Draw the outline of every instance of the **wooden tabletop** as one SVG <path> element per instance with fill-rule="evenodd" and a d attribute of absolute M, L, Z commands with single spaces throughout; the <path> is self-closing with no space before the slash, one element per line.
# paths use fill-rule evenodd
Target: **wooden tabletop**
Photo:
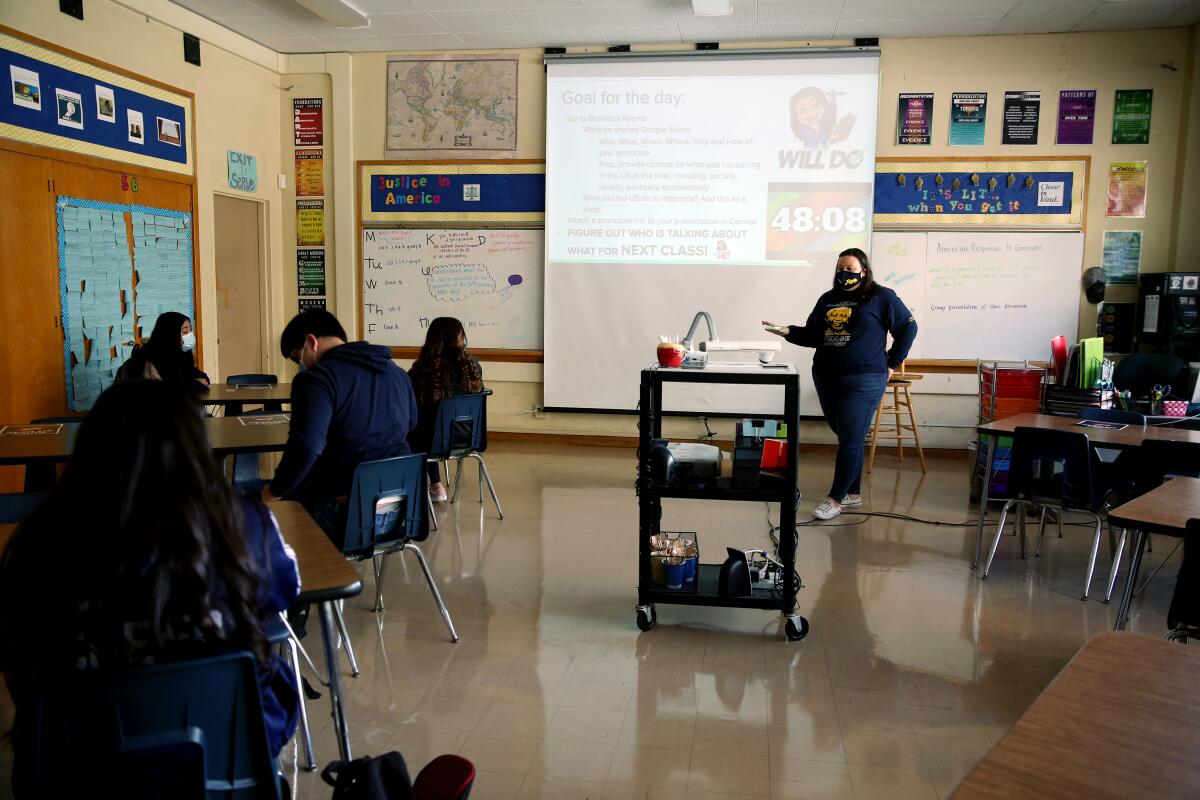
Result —
<path fill-rule="evenodd" d="M 353 596 L 361 593 L 363 586 L 358 574 L 299 503 L 290 501 L 280 501 L 268 505 L 277 518 L 283 538 L 296 553 L 301 582 L 301 592 L 297 602 L 319 602 Z M 0 528 L 0 551 L 4 548 L 17 525 L 4 523 Z"/>
<path fill-rule="evenodd" d="M 1160 486 L 1110 511 L 1109 518 L 1114 527 L 1133 528 L 1147 532 L 1183 536 L 1189 519 L 1200 518 L 1200 479 L 1189 477 L 1176 477 L 1166 481 Z"/>
<path fill-rule="evenodd" d="M 953 793 L 953 799 L 995 798 L 1001 800 L 1024 797 L 1081 798 L 1200 798 L 1200 727 L 1195 720 L 1200 704 L 1200 649 L 1136 634 L 1108 632 L 1097 635 L 1087 643 Z"/>
<path fill-rule="evenodd" d="M 285 447 L 289 426 L 285 424 L 265 425 L 245 425 L 241 417 L 214 417 L 205 419 L 206 431 L 213 450 L 220 455 L 239 453 L 282 451 Z M 25 436 L 0 436 L 0 464 L 16 465 L 39 461 L 62 462 L 67 460 L 73 450 L 79 423 L 66 423 L 56 434 Z"/>
<path fill-rule="evenodd" d="M 226 384 L 212 384 L 207 393 L 201 395 L 197 398 L 205 405 L 222 405 L 232 403 L 259 404 L 270 401 L 277 402 L 290 402 L 291 387 L 290 383 L 271 384 L 236 385 Z"/>
<path fill-rule="evenodd" d="M 1041 414 L 1023 413 L 978 426 L 979 433 L 999 433 L 1010 434 L 1018 427 L 1032 427 L 1085 433 L 1092 445 L 1115 449 L 1128 449 L 1140 447 L 1143 441 L 1151 439 L 1169 440 L 1200 443 L 1200 431 L 1189 430 L 1172 427 L 1164 427 L 1129 425 L 1121 430 L 1115 430 L 1080 426 L 1077 418 Z"/>

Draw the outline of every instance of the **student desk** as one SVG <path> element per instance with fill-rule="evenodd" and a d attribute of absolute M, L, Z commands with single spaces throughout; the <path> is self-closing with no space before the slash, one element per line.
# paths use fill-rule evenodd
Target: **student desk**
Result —
<path fill-rule="evenodd" d="M 269 402 L 290 403 L 291 391 L 291 383 L 278 383 L 274 384 L 252 384 L 246 385 L 212 384 L 207 392 L 196 397 L 204 405 L 219 405 L 240 404 L 259 405 Z"/>
<path fill-rule="evenodd" d="M 1194 712 L 1200 705 L 1200 650 L 1134 633 L 1110 633 L 1097 634 L 1079 652 L 953 792 L 955 800 L 1032 797 L 1145 798 L 1200 798 L 1200 726 L 1195 725 Z"/>
<path fill-rule="evenodd" d="M 284 424 L 268 425 L 246 425 L 237 417 L 211 417 L 204 420 L 208 437 L 214 452 L 219 456 L 241 453 L 279 452 L 285 448 L 289 426 Z M 79 427 L 78 423 L 65 423 L 57 434 L 49 435 L 12 436 L 0 435 L 0 465 L 21 465 L 33 462 L 64 462 L 69 459 Z"/>
<path fill-rule="evenodd" d="M 1161 427 L 1129 425 L 1121 430 L 1084 427 L 1078 425 L 1081 419 L 1043 414 L 1026 413 L 1012 416 L 977 427 L 981 448 L 984 438 L 988 440 L 985 457 L 985 469 L 978 514 L 976 547 L 972 568 L 976 568 L 979 560 L 992 470 L 992 464 L 996 440 L 1003 435 L 1010 435 L 1019 427 L 1032 427 L 1086 433 L 1092 447 L 1120 450 L 1137 449 L 1144 440 L 1157 439 L 1190 442 L 1200 442 L 1200 431 L 1181 429 L 1172 426 Z"/>
<path fill-rule="evenodd" d="M 333 616 L 332 602 L 362 593 L 361 578 L 299 503 L 287 501 L 271 503 L 269 507 L 276 517 L 283 537 L 295 552 L 300 572 L 301 590 L 296 603 L 317 603 L 320 607 L 320 619 L 326 665 L 329 676 L 329 693 L 340 758 L 347 761 L 351 758 L 348 728 L 340 687 L 338 651 L 338 635 Z M 0 551 L 5 547 L 17 525 L 0 525 Z"/>
<path fill-rule="evenodd" d="M 1189 519 L 1200 517 L 1200 479 L 1188 477 L 1177 477 L 1166 481 L 1160 486 L 1110 511 L 1109 518 L 1113 526 L 1132 529 L 1135 533 L 1129 571 L 1115 622 L 1115 630 L 1124 630 L 1144 551 L 1145 538 L 1149 532 L 1183 538 Z"/>

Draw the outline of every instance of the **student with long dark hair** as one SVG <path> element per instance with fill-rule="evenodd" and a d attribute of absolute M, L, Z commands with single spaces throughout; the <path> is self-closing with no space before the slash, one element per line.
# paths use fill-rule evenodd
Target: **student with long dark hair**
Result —
<path fill-rule="evenodd" d="M 455 395 L 483 391 L 482 369 L 478 361 L 467 350 L 467 338 L 462 324 L 458 319 L 450 317 L 437 317 L 430 323 L 424 343 L 409 372 L 418 404 L 418 424 L 409 437 L 410 444 L 415 452 L 429 452 L 438 405 L 443 398 Z M 448 498 L 437 463 L 430 463 L 428 467 L 431 498 L 436 502 L 443 502 Z"/>
<path fill-rule="evenodd" d="M 164 312 L 158 317 L 150 337 L 135 349 L 120 371 L 120 377 L 124 380 L 142 379 L 159 380 L 181 386 L 193 391 L 204 392 L 208 390 L 209 377 L 195 366 L 193 354 L 196 342 L 190 319 L 183 314 L 176 312 Z"/>
<path fill-rule="evenodd" d="M 260 687 L 270 747 L 276 755 L 292 736 L 298 713 L 298 695 L 291 670 L 269 649 L 261 623 L 267 616 L 288 608 L 300 592 L 297 565 L 271 514 L 258 502 L 235 496 L 214 457 L 206 437 L 201 409 L 183 390 L 162 380 L 120 382 L 102 394 L 82 423 L 71 460 L 51 496 L 18 527 L 0 558 L 0 660 L 16 710 L 13 736 L 19 773 L 23 748 L 34 746 L 27 738 L 31 687 L 74 681 L 81 672 L 118 669 L 246 649 L 258 658 Z"/>
<path fill-rule="evenodd" d="M 803 326 L 783 326 L 763 321 L 769 331 L 796 345 L 816 348 L 813 364 L 813 377 L 823 414 L 839 440 L 833 480 L 829 495 L 813 511 L 818 519 L 832 519 L 845 507 L 862 507 L 860 488 L 866 432 L 891 376 L 907 356 L 917 334 L 917 325 L 910 312 L 894 291 L 875 283 L 867 253 L 854 247 L 839 253 L 832 289 L 821 296 Z M 888 333 L 893 339 L 892 348 L 886 349 Z"/>

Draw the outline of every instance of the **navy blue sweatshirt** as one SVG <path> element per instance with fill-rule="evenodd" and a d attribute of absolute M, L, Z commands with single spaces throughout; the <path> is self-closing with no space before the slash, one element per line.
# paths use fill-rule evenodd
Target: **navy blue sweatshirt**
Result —
<path fill-rule="evenodd" d="M 856 374 L 885 373 L 888 368 L 897 369 L 906 358 L 917 334 L 917 325 L 910 312 L 894 291 L 882 286 L 876 286 L 874 298 L 866 302 L 862 301 L 861 292 L 847 292 L 837 289 L 829 290 L 820 297 L 804 326 L 790 326 L 785 339 L 793 344 L 816 348 L 813 367 L 814 374 L 828 376 Z M 888 332 L 893 336 L 893 348 L 885 351 Z"/>
<path fill-rule="evenodd" d="M 306 499 L 331 499 L 349 494 L 355 468 L 360 462 L 410 454 L 407 436 L 418 421 L 416 402 L 409 376 L 392 362 L 389 348 L 364 342 L 349 342 L 326 352 L 312 369 L 298 374 L 293 381 L 291 393 L 292 418 L 286 448 L 271 485 L 272 494 L 283 497 L 294 496 L 298 488 Z"/>

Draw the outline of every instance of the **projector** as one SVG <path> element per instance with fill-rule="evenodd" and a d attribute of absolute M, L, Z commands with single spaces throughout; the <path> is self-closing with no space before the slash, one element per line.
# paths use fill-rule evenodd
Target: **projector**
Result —
<path fill-rule="evenodd" d="M 679 443 L 656 439 L 652 445 L 650 456 L 652 478 L 655 483 L 665 485 L 693 484 L 718 477 L 720 473 L 720 450 L 716 446 L 698 443 Z"/>

